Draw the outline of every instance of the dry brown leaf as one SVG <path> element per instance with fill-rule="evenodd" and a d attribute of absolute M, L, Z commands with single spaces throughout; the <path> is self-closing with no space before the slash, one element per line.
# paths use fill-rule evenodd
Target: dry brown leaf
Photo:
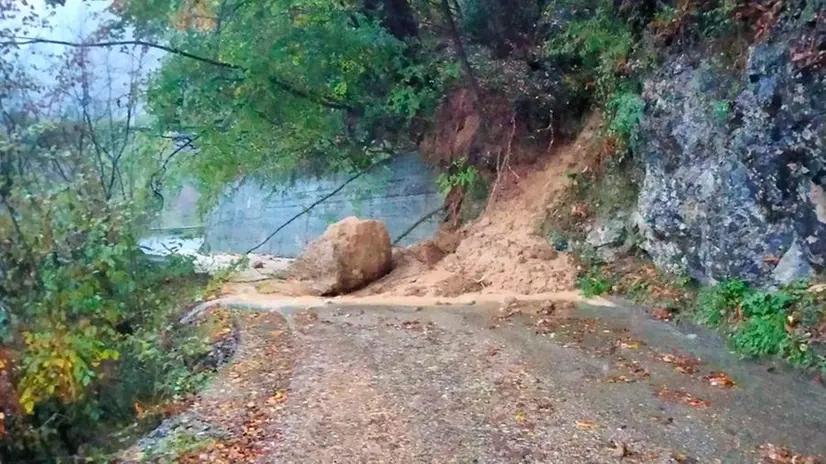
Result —
<path fill-rule="evenodd" d="M 646 344 L 640 340 L 635 339 L 628 337 L 617 341 L 617 346 L 624 349 L 634 350 L 638 350 L 640 347 Z"/>
<path fill-rule="evenodd" d="M 577 427 L 581 430 L 595 430 L 599 429 L 599 425 L 594 422 L 594 421 L 586 419 L 587 420 L 577 420 L 575 423 Z"/>
<path fill-rule="evenodd" d="M 623 458 L 628 456 L 631 454 L 625 444 L 616 440 L 611 439 L 609 443 L 608 452 L 614 457 L 619 458 Z"/>
<path fill-rule="evenodd" d="M 706 408 L 710 406 L 710 402 L 697 397 L 683 390 L 673 390 L 669 389 L 665 386 L 661 386 L 657 393 L 657 396 L 664 400 L 677 403 L 682 403 L 697 408 Z"/>
<path fill-rule="evenodd" d="M 702 364 L 701 360 L 682 355 L 663 353 L 655 356 L 656 359 L 666 363 L 672 364 L 677 372 L 689 375 L 694 374 L 696 371 L 698 366 Z"/>
<path fill-rule="evenodd" d="M 826 284 L 817 284 L 810 286 L 807 290 L 808 292 L 819 293 L 826 291 Z"/>
<path fill-rule="evenodd" d="M 605 382 L 612 383 L 632 383 L 636 381 L 636 379 L 633 379 L 628 377 L 624 375 L 616 375 L 618 376 L 613 376 L 608 378 Z"/>
<path fill-rule="evenodd" d="M 721 371 L 712 371 L 709 375 L 704 377 L 705 380 L 709 382 L 709 385 L 724 388 L 730 388 L 734 386 L 735 382 L 725 373 Z"/>
<path fill-rule="evenodd" d="M 279 390 L 272 396 L 268 399 L 268 403 L 279 403 L 285 401 L 287 398 L 287 394 L 286 390 Z"/>
<path fill-rule="evenodd" d="M 673 315 L 672 311 L 666 308 L 661 307 L 657 307 L 651 311 L 651 315 L 654 319 L 662 321 L 669 321 L 672 319 Z"/>
<path fill-rule="evenodd" d="M 793 453 L 789 449 L 769 443 L 760 446 L 759 449 L 761 460 L 761 464 L 818 464 L 821 462 L 816 456 L 806 456 Z"/>

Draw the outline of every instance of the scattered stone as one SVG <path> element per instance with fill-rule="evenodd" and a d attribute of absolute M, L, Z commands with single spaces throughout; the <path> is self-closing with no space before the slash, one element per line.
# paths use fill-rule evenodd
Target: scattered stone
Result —
<path fill-rule="evenodd" d="M 796 239 L 778 262 L 772 273 L 772 277 L 775 283 L 779 285 L 786 285 L 802 279 L 807 279 L 814 273 L 813 269 L 806 257 L 802 248 Z"/>
<path fill-rule="evenodd" d="M 567 239 L 561 238 L 554 241 L 553 245 L 554 249 L 558 252 L 563 252 L 567 251 L 569 246 L 568 241 Z"/>

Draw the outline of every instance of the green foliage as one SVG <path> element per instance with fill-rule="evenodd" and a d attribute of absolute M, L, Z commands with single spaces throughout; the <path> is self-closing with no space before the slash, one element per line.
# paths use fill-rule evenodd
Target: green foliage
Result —
<path fill-rule="evenodd" d="M 699 29 L 704 37 L 717 37 L 732 34 L 738 25 L 735 22 L 735 13 L 743 4 L 743 0 L 723 0 L 713 3 L 710 8 L 698 8 L 692 12 L 697 18 Z"/>
<path fill-rule="evenodd" d="M 470 0 L 463 3 L 462 27 L 471 40 L 483 44 L 492 49 L 497 56 L 505 56 L 532 34 L 541 15 L 541 2 L 524 2 L 508 0 Z"/>
<path fill-rule="evenodd" d="M 717 285 L 701 289 L 698 296 L 698 320 L 702 323 L 715 326 L 721 325 L 727 318 L 727 314 L 731 309 L 736 307 L 741 299 L 746 295 L 749 290 L 748 286 L 745 282 L 738 280 L 729 280 Z"/>
<path fill-rule="evenodd" d="M 602 295 L 610 292 L 613 288 L 613 283 L 610 277 L 606 276 L 605 274 L 599 266 L 591 266 L 583 275 L 578 278 L 577 286 L 582 292 L 584 297 L 593 297 Z"/>
<path fill-rule="evenodd" d="M 153 77 L 148 94 L 148 108 L 160 129 L 198 135 L 198 156 L 187 158 L 180 168 L 197 178 L 204 204 L 213 205 L 224 188 L 247 174 L 272 183 L 284 181 L 299 172 L 353 171 L 369 165 L 389 147 L 412 148 L 411 129 L 416 121 L 434 109 L 446 87 L 459 76 L 459 68 L 453 60 L 398 39 L 385 29 L 377 18 L 365 12 L 359 2 L 332 2 L 313 0 L 270 0 L 251 2 L 240 0 L 218 3 L 132 0 L 125 2 L 121 15 L 150 39 L 165 40 L 192 55 L 215 58 L 219 64 L 170 53 Z M 218 34 L 216 24 L 197 18 L 214 17 L 226 13 Z"/>
<path fill-rule="evenodd" d="M 746 356 L 755 357 L 780 354 L 787 336 L 785 329 L 785 307 L 787 303 L 783 303 L 780 298 L 768 294 L 757 292 L 745 298 L 741 304 L 743 312 L 743 322 L 731 335 L 732 343 L 736 350 Z"/>
<path fill-rule="evenodd" d="M 57 138 L 43 150 L 43 139 L 57 133 L 51 124 L 33 124 L 12 133 L 0 132 L 0 165 L 4 170 L 0 183 L 0 306 L 3 344 L 0 355 L 9 354 L 9 363 L 0 367 L 14 372 L 10 386 L 0 386 L 4 393 L 0 401 L 0 420 L 0 452 L 1 461 L 67 460 L 83 446 L 108 432 L 112 426 L 135 419 L 135 401 L 166 401 L 191 391 L 193 359 L 203 355 L 203 344 L 198 349 L 184 338 L 171 345 L 168 340 L 188 330 L 165 332 L 181 305 L 196 298 L 202 284 L 195 276 L 192 261 L 181 258 L 154 265 L 141 251 L 134 236 L 150 221 L 140 189 L 131 190 L 126 179 L 118 186 L 115 171 L 104 171 L 89 153 L 68 151 L 74 146 Z M 128 168 L 137 186 L 143 173 L 131 151 L 123 154 L 121 168 Z M 71 178 L 59 175 L 55 163 L 64 163 L 75 175 Z"/>
<path fill-rule="evenodd" d="M 606 104 L 606 112 L 608 115 L 608 129 L 609 133 L 619 139 L 623 143 L 632 145 L 638 142 L 638 128 L 642 121 L 645 104 L 641 96 L 638 94 L 630 92 L 618 92 L 613 94 Z"/>
<path fill-rule="evenodd" d="M 463 161 L 455 161 L 447 171 L 439 174 L 437 180 L 437 184 L 441 193 L 446 196 L 453 188 L 457 187 L 467 191 L 473 190 L 481 181 L 481 177 L 477 168 L 467 164 Z"/>
<path fill-rule="evenodd" d="M 581 91 L 593 92 L 598 102 L 607 102 L 616 90 L 625 85 L 627 78 L 624 69 L 633 51 L 635 41 L 630 25 L 615 14 L 610 1 L 600 1 L 594 9 L 568 22 L 561 34 L 550 38 L 545 47 L 545 54 L 550 57 L 565 60 L 576 59 L 566 82 Z M 547 11 L 547 15 L 558 14 L 553 3 Z"/>
<path fill-rule="evenodd" d="M 740 280 L 730 280 L 702 290 L 698 297 L 696 317 L 702 323 L 719 328 L 728 335 L 735 350 L 744 356 L 751 357 L 776 356 L 784 359 L 798 367 L 826 370 L 826 353 L 817 341 L 811 339 L 812 329 L 822 324 L 826 310 L 826 304 L 821 296 L 801 284 L 787 286 L 774 293 L 755 290 Z"/>

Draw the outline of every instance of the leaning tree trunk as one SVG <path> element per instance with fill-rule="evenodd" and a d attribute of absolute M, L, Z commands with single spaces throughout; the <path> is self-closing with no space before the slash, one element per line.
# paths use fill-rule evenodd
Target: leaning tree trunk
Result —
<path fill-rule="evenodd" d="M 481 91 L 470 64 L 460 35 L 454 19 L 452 11 L 448 0 L 441 0 L 442 11 L 448 26 L 454 46 L 463 68 L 469 85 L 474 95 L 475 102 L 481 109 Z"/>

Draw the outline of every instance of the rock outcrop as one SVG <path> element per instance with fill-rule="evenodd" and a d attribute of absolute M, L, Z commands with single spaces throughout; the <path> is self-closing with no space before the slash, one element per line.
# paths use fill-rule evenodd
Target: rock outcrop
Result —
<path fill-rule="evenodd" d="M 392 250 L 390 238 L 386 228 L 382 222 L 373 220 L 361 220 L 355 217 L 349 217 L 330 225 L 324 234 L 308 244 L 306 248 L 291 267 L 289 273 L 291 277 L 308 282 L 313 291 L 321 295 L 335 295 L 349 292 L 358 289 L 383 276 L 389 272 L 392 266 Z"/>
<path fill-rule="evenodd" d="M 770 287 L 810 276 L 816 267 L 823 266 L 826 255 L 826 92 L 825 74 L 795 55 L 805 31 L 787 31 L 776 39 L 751 46 L 742 74 L 715 58 L 683 55 L 675 58 L 644 84 L 646 107 L 638 150 L 646 171 L 637 206 L 637 224 L 644 238 L 642 246 L 659 266 L 670 271 L 686 273 L 706 283 L 732 277 L 743 278 L 757 284 Z"/>

